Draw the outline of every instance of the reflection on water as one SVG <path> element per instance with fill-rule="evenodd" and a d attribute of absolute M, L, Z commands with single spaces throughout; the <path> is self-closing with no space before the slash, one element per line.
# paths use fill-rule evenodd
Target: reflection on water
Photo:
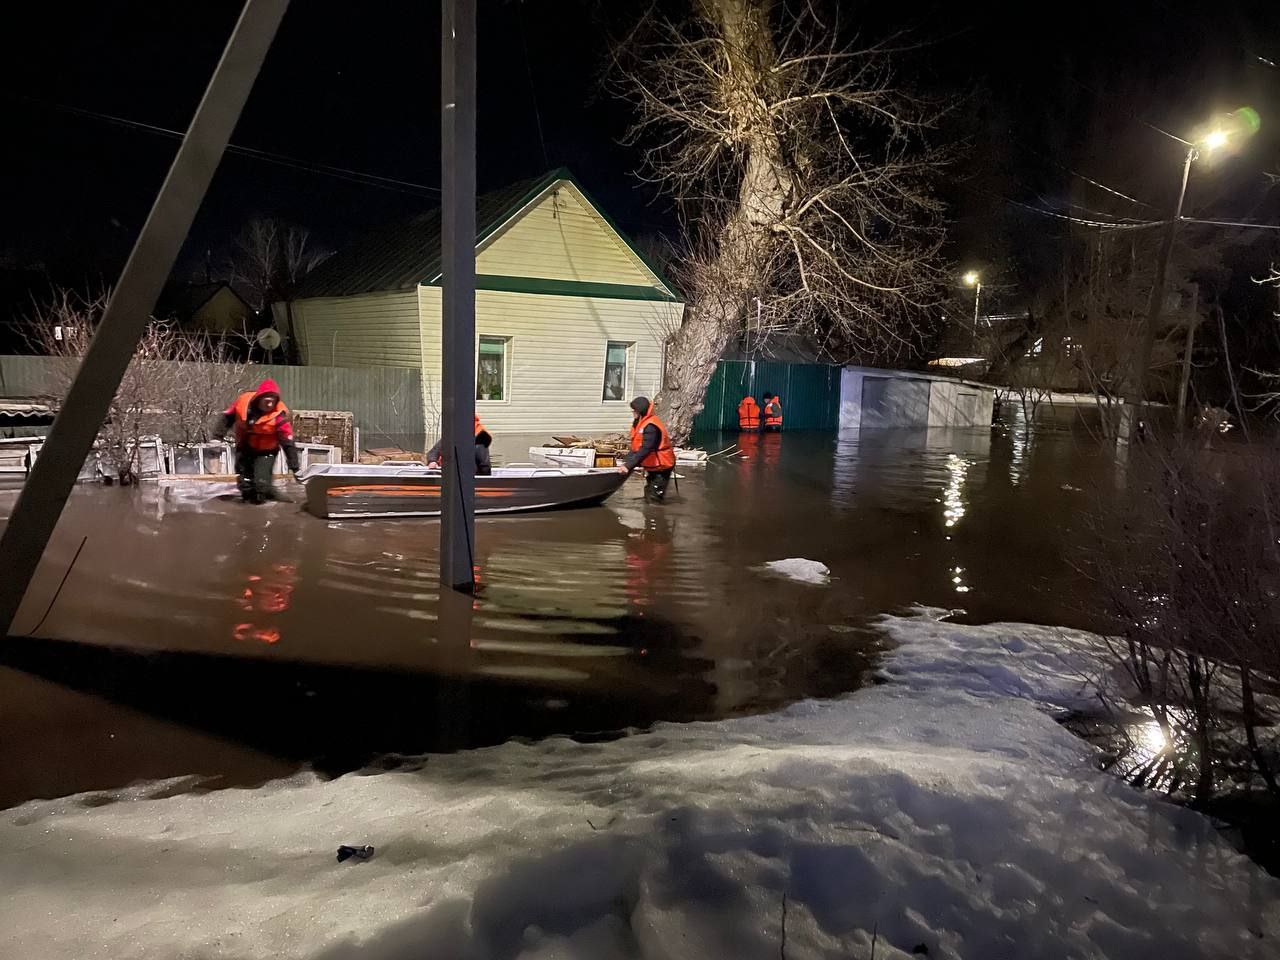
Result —
<path fill-rule="evenodd" d="M 725 716 L 763 709 L 800 697 L 832 695 L 855 687 L 875 654 L 875 636 L 861 629 L 874 615 L 916 603 L 965 607 L 974 620 L 1021 620 L 1089 626 L 1070 558 L 1079 493 L 1111 478 L 1111 463 L 1089 436 L 1050 423 L 1029 434 L 1009 429 L 723 435 L 698 438 L 711 451 L 738 443 L 742 455 L 682 470 L 679 489 L 665 506 L 646 505 L 636 479 L 602 508 L 482 520 L 476 525 L 476 597 L 462 597 L 437 586 L 437 524 L 428 520 L 325 522 L 287 505 L 244 506 L 223 490 L 194 484 L 134 491 L 91 487 L 77 489 L 15 628 L 29 630 L 48 603 L 81 537 L 89 539 L 41 634 L 138 651 L 227 658 L 251 671 L 268 662 L 324 669 L 380 671 L 379 676 L 467 678 L 469 693 L 437 718 L 461 726 L 467 742 L 530 732 L 528 713 L 486 715 L 481 738 L 473 712 L 479 684 L 500 683 L 521 691 L 514 698 L 555 714 L 539 730 Z M 753 568 L 790 556 L 822 561 L 832 572 L 832 586 L 821 588 L 761 577 Z M 313 690 L 310 702 L 339 714 L 344 708 Z M 398 737 L 396 749 L 412 749 L 422 731 Z M 387 746 L 371 733 L 363 747 L 374 754 Z M 359 741 L 362 718 L 350 716 L 351 736 Z M 13 495 L 0 494 L 0 515 L 7 514 Z M 591 702 L 590 720 L 574 710 Z"/>

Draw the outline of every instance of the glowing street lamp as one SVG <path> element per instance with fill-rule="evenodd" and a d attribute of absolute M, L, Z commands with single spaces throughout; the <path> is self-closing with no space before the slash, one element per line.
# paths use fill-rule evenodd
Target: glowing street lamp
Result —
<path fill-rule="evenodd" d="M 963 274 L 962 280 L 965 285 L 975 289 L 973 322 L 972 329 L 975 347 L 976 346 L 977 328 L 981 290 L 981 278 L 979 272 L 975 270 L 969 270 Z"/>
<path fill-rule="evenodd" d="M 1260 119 L 1256 111 L 1247 106 L 1223 117 L 1194 142 L 1179 140 L 1187 146 L 1177 199 L 1162 242 L 1155 280 L 1152 287 L 1147 312 L 1147 324 L 1137 367 L 1134 371 L 1133 391 L 1135 395 L 1138 419 L 1142 418 L 1146 399 L 1145 386 L 1165 298 L 1167 271 L 1183 207 L 1191 166 L 1201 155 L 1201 149 L 1207 154 L 1227 147 L 1234 132 L 1246 137 L 1260 129 Z"/>
<path fill-rule="evenodd" d="M 1215 129 L 1206 134 L 1201 141 L 1199 145 L 1207 151 L 1211 152 L 1227 145 L 1229 139 L 1229 135 L 1228 131 L 1221 129 Z"/>

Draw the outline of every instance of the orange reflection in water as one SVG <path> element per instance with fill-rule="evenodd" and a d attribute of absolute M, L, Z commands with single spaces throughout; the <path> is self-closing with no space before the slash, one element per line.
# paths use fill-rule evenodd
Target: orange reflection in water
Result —
<path fill-rule="evenodd" d="M 274 563 L 265 574 L 251 574 L 246 577 L 246 585 L 237 600 L 239 607 L 251 617 L 249 621 L 236 624 L 233 630 L 233 638 L 239 642 L 254 641 L 270 645 L 276 645 L 281 639 L 281 630 L 270 622 L 271 618 L 288 610 L 291 604 L 297 580 L 296 566 L 291 563 Z"/>

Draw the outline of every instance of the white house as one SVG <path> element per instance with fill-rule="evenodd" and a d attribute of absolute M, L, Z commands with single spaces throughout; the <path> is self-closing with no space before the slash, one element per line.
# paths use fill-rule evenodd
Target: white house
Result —
<path fill-rule="evenodd" d="M 664 342 L 681 321 L 684 306 L 675 290 L 598 208 L 568 171 L 562 169 L 478 198 L 476 262 L 477 414 L 495 433 L 606 432 L 623 430 L 631 423 L 627 402 L 636 394 L 654 395 L 661 382 Z M 330 366 L 406 366 L 421 369 L 427 433 L 437 430 L 441 365 L 440 219 L 438 210 L 384 229 L 328 259 L 308 278 L 290 311 L 304 364 Z"/>

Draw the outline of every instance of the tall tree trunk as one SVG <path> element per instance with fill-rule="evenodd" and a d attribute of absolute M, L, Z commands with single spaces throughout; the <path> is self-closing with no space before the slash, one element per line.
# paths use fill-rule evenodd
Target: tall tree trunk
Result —
<path fill-rule="evenodd" d="M 755 135 L 746 143 L 743 173 L 735 206 L 704 259 L 695 269 L 695 287 L 681 327 L 670 341 L 665 382 L 657 402 L 674 440 L 686 439 L 696 416 L 703 409 L 706 390 L 722 354 L 748 315 L 754 292 L 760 289 L 772 227 L 782 219 L 790 191 L 790 180 L 775 133 L 764 125 L 754 125 Z M 764 74 L 776 58 L 769 16 L 771 0 L 704 0 L 704 6 L 720 30 L 729 67 L 727 102 L 745 115 L 760 107 L 759 91 L 766 80 Z"/>

